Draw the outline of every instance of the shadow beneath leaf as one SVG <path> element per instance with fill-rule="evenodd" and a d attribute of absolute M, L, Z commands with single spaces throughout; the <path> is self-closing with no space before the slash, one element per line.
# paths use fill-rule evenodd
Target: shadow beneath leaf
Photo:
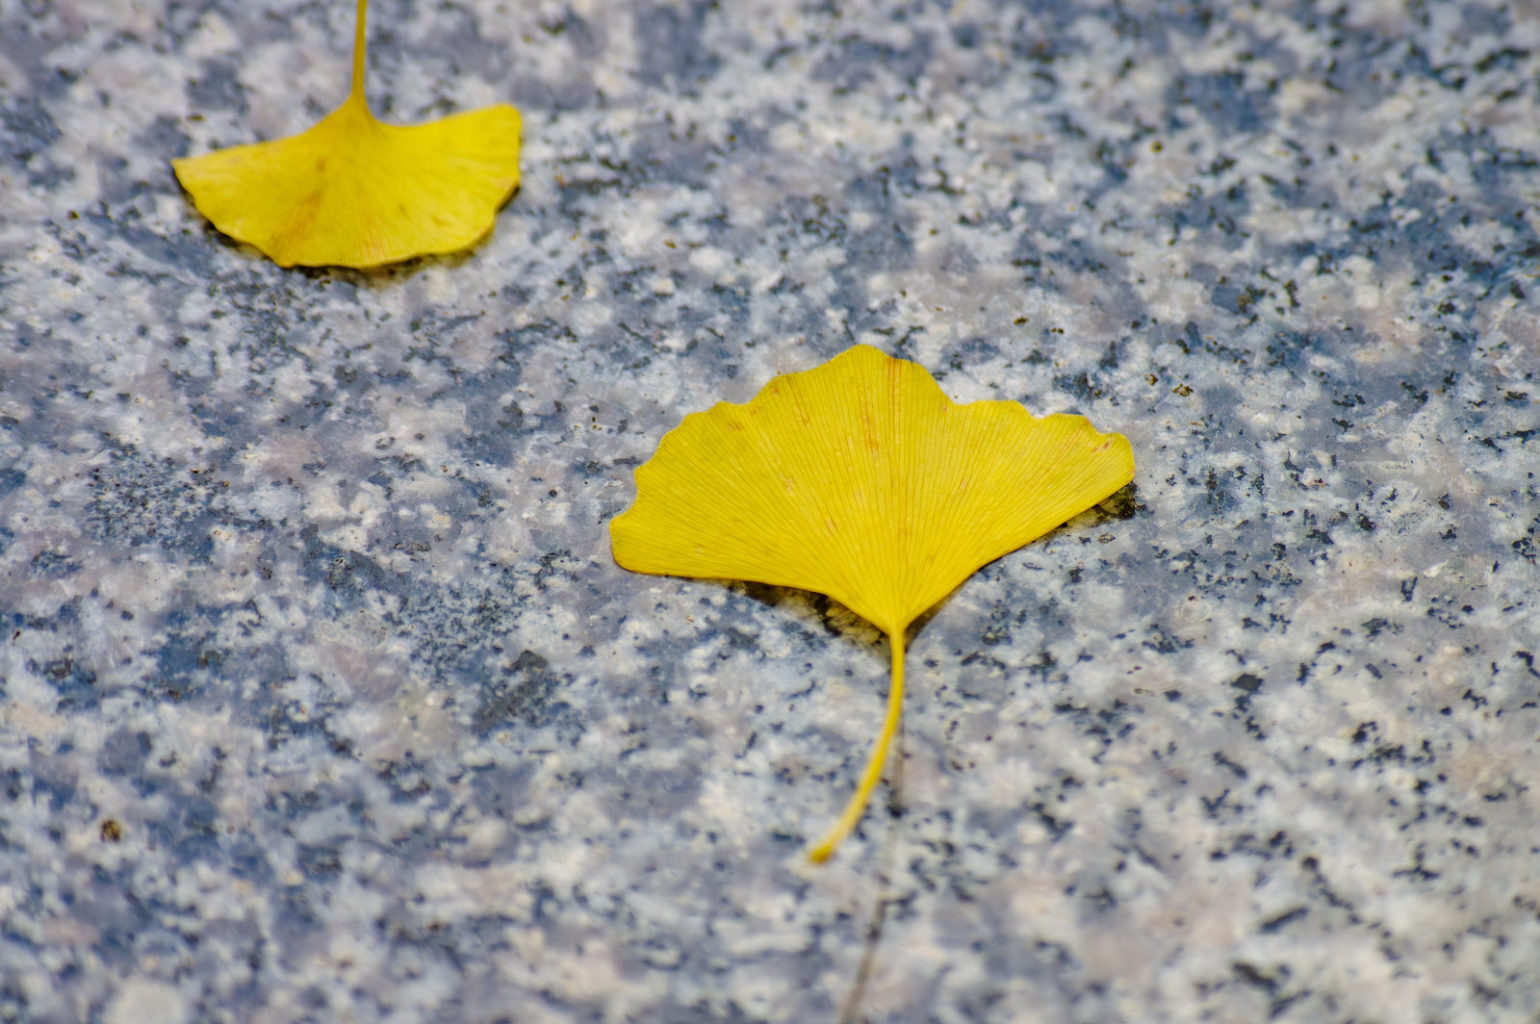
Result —
<path fill-rule="evenodd" d="M 898 902 L 892 881 L 900 832 L 899 823 L 904 809 L 902 801 L 903 768 L 905 759 L 903 727 L 901 723 L 895 742 L 887 804 L 888 824 L 878 857 L 877 890 L 871 914 L 868 920 L 861 956 L 850 990 L 841 1005 L 837 1024 L 857 1024 L 870 1018 L 860 1018 L 860 1009 L 868 988 L 886 923 L 889 907 Z"/>
<path fill-rule="evenodd" d="M 787 586 L 732 580 L 728 585 L 758 603 L 788 615 L 806 628 L 820 627 L 825 633 L 845 639 L 860 647 L 874 648 L 882 643 L 883 635 L 881 631 L 838 601 L 823 594 Z"/>
<path fill-rule="evenodd" d="M 1131 482 L 1092 508 L 1103 514 L 1106 519 L 1121 521 L 1143 516 L 1149 513 L 1149 507 L 1140 500 L 1137 483 Z"/>
<path fill-rule="evenodd" d="M 861 647 L 875 649 L 885 664 L 887 657 L 885 633 L 837 600 L 818 593 L 785 586 L 741 581 L 721 581 L 758 603 L 785 613 L 807 627 L 816 625 L 829 635 L 839 637 Z M 905 648 L 909 648 L 928 622 L 952 600 L 955 589 L 914 620 L 905 632 Z"/>
<path fill-rule="evenodd" d="M 441 266 L 451 269 L 458 268 L 479 255 L 497 230 L 496 222 L 481 236 L 469 245 L 449 253 L 421 255 L 376 267 L 358 268 L 339 265 L 312 266 L 300 265 L 281 267 L 253 243 L 239 240 L 223 232 L 198 210 L 188 192 L 177 182 L 189 212 L 201 222 L 204 237 L 211 244 L 240 255 L 253 263 L 265 263 L 284 271 L 297 274 L 311 281 L 341 281 L 360 287 L 387 285 L 409 279 L 429 267 Z M 498 216 L 513 201 L 522 189 L 520 183 L 498 209 Z"/>

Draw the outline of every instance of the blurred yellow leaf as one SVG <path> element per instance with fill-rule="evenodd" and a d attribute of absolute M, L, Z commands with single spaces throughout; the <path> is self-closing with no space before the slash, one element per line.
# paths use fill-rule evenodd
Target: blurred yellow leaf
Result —
<path fill-rule="evenodd" d="M 959 405 L 948 399 L 924 368 L 858 345 L 818 368 L 775 378 L 747 405 L 721 404 L 686 417 L 636 472 L 637 500 L 610 524 L 616 562 L 632 571 L 703 578 L 743 579 L 810 590 L 835 598 L 883 630 L 890 639 L 892 680 L 887 716 L 858 789 L 828 836 L 809 853 L 822 862 L 856 825 L 879 778 L 902 708 L 904 632 L 911 623 L 980 567 L 1042 535 L 1117 491 L 1134 477 L 1133 455 L 1126 437 L 1099 433 L 1080 415 L 1033 416 L 1015 402 L 987 401 Z"/>
<path fill-rule="evenodd" d="M 491 229 L 496 213 L 517 187 L 521 118 L 515 107 L 501 104 L 415 126 L 390 126 L 375 119 L 364 96 L 365 0 L 358 0 L 351 92 L 343 104 L 305 133 L 264 143 L 239 146 L 173 161 L 174 171 L 197 207 L 221 232 L 257 247 L 280 265 L 374 267 L 421 255 L 454 252 L 472 245 Z"/>

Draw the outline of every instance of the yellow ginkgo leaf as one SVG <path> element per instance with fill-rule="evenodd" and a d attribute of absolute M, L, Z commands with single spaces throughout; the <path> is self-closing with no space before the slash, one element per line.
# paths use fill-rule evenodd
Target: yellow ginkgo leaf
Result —
<path fill-rule="evenodd" d="M 490 231 L 496 213 L 517 187 L 521 118 L 515 107 L 501 104 L 415 126 L 386 125 L 374 117 L 365 98 L 364 75 L 366 0 L 357 0 L 352 89 L 344 103 L 305 133 L 269 142 L 245 145 L 172 161 L 175 172 L 196 206 L 221 232 L 259 248 L 280 265 L 374 267 L 422 255 L 448 253 L 468 247 Z"/>
<path fill-rule="evenodd" d="M 741 579 L 811 590 L 836 599 L 883 630 L 890 639 L 892 680 L 887 716 L 857 790 L 828 836 L 809 853 L 822 862 L 856 825 L 881 774 L 902 706 L 905 631 L 910 624 L 980 567 L 1042 535 L 1117 491 L 1134 477 L 1133 456 L 1126 437 L 1099 433 L 1080 415 L 1033 416 L 1015 402 L 987 401 L 959 405 L 951 401 L 923 368 L 858 345 L 818 368 L 775 378 L 747 405 L 721 404 L 686 417 L 636 472 L 637 500 L 610 524 L 616 562 L 633 571 L 703 578 Z"/>

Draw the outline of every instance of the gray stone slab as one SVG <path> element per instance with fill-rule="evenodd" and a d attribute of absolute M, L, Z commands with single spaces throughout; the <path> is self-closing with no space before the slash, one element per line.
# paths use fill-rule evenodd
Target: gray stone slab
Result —
<path fill-rule="evenodd" d="M 1540 614 L 1535 200 L 1540 196 L 1540 18 L 1529 3 L 851 2 L 379 3 L 372 13 L 371 97 L 385 117 L 405 121 L 507 99 L 525 112 L 524 186 L 474 252 L 373 273 L 283 270 L 209 229 L 175 184 L 170 158 L 303 129 L 342 98 L 353 5 L 273 0 L 175 5 L 5 1 L 0 22 L 0 1021 L 953 1022 L 1530 1022 L 1540 1001 Z M 902 752 L 858 834 L 823 868 L 802 859 L 849 795 L 882 712 L 887 651 L 877 632 L 828 600 L 776 588 L 634 576 L 613 565 L 605 525 L 632 498 L 632 470 L 682 416 L 860 342 L 921 362 L 952 396 L 1082 412 L 1134 443 L 1134 487 L 969 580 L 913 632 Z"/>

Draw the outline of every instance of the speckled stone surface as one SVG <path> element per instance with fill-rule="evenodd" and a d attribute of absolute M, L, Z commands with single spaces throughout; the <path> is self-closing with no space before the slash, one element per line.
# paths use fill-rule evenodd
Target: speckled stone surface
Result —
<path fill-rule="evenodd" d="M 343 96 L 352 3 L 0 1 L 0 1022 L 67 1022 L 1110 1022 L 1534 1022 L 1540 1002 L 1540 385 L 1540 11 L 1521 1 L 641 3 L 380 0 L 372 11 L 370 96 L 385 117 L 405 121 L 507 99 L 525 112 L 524 187 L 475 251 L 376 273 L 284 271 L 208 229 L 175 184 L 171 157 L 301 130 Z M 822 869 L 802 857 L 848 797 L 882 712 L 887 650 L 875 631 L 827 600 L 773 588 L 633 576 L 612 564 L 605 523 L 631 500 L 631 472 L 681 416 L 860 342 L 921 362 L 956 399 L 1015 398 L 1038 412 L 1076 410 L 1133 441 L 1136 485 L 967 582 L 913 633 L 903 751 L 858 835 Z"/>

